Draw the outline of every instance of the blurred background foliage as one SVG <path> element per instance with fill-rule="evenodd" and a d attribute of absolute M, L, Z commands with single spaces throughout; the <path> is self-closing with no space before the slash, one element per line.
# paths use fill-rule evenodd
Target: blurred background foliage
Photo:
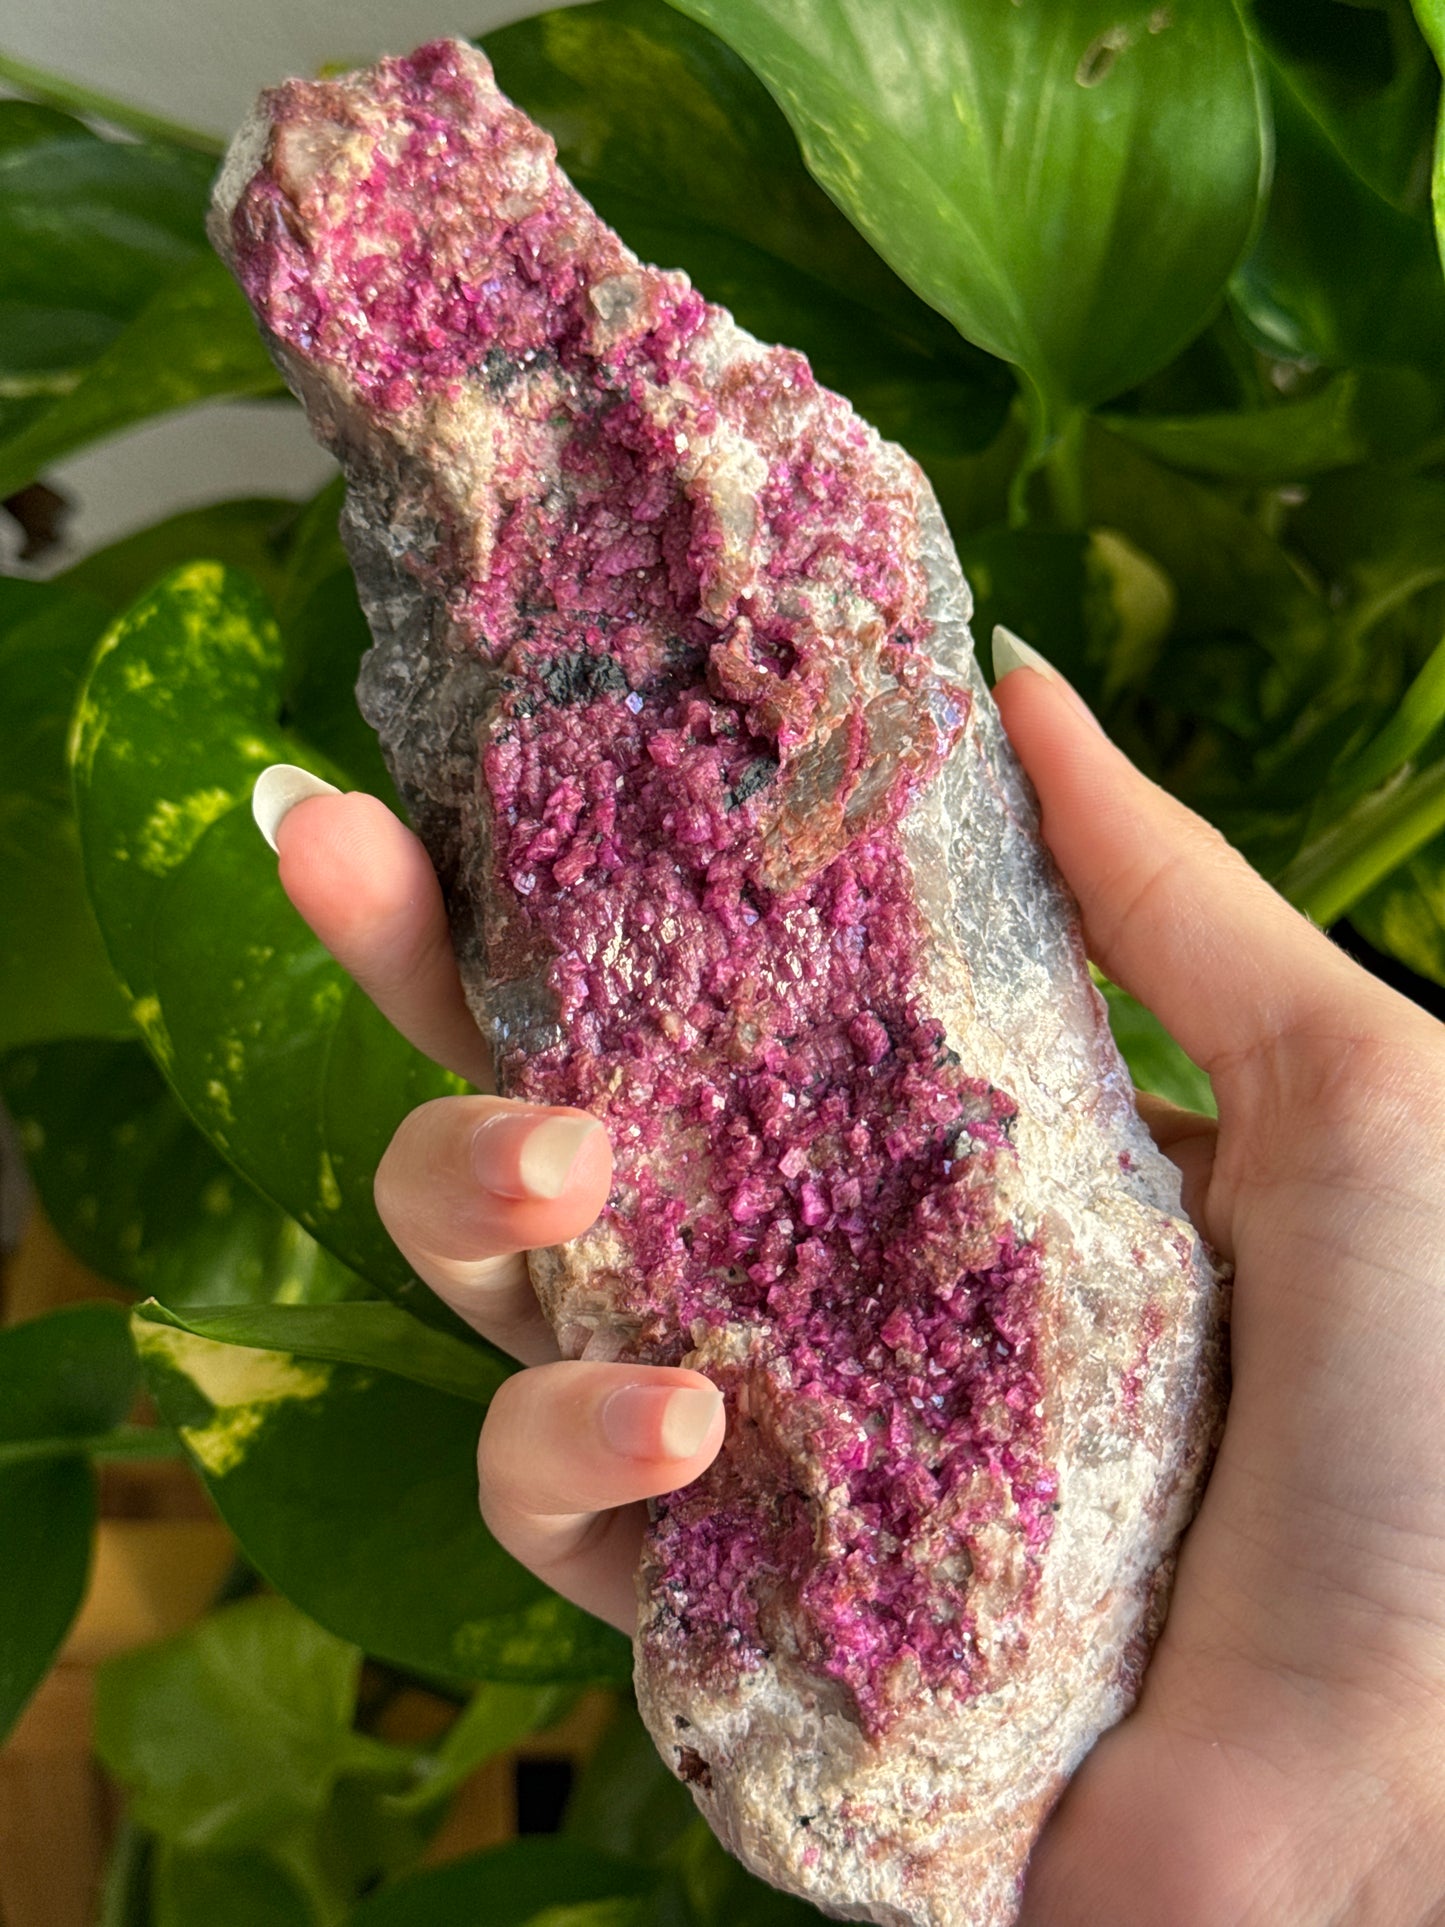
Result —
<path fill-rule="evenodd" d="M 542 1588 L 492 1543 L 476 1515 L 471 1451 L 483 1406 L 509 1367 L 411 1278 L 375 1219 L 370 1173 L 401 1115 L 456 1083 L 393 1035 L 289 911 L 247 809 L 256 771 L 276 758 L 391 796 L 350 689 L 367 636 L 336 530 L 340 493 L 214 502 L 74 560 L 46 471 L 75 449 L 202 400 L 282 392 L 244 302 L 206 246 L 202 219 L 219 149 L 207 137 L 0 60 L 0 484 L 28 565 L 0 578 L 0 1080 L 38 1200 L 63 1241 L 122 1297 L 54 1310 L 0 1330 L 0 1733 L 18 1717 L 63 1642 L 86 1589 L 100 1473 L 128 1462 L 188 1461 L 232 1536 L 230 1578 L 196 1625 L 102 1669 L 96 1745 L 126 1802 L 101 1906 L 105 1924 L 492 1927 L 736 1927 L 817 1917 L 745 1876 L 718 1849 L 629 1710 L 627 1644 Z M 1045 12 L 996 0 L 603 0 L 487 36 L 502 87 L 552 131 L 572 180 L 645 259 L 682 268 L 762 339 L 787 341 L 926 467 L 955 535 L 986 638 L 998 620 L 1035 642 L 1074 680 L 1116 740 L 1369 965 L 1438 1012 L 1445 979 L 1445 293 L 1433 209 L 1445 0 L 1178 0 L 1164 8 L 1059 0 Z M 522 1840 L 419 1871 L 468 1776 L 602 1687 L 616 1711 L 551 1840 Z M 1123 991 L 1105 985 L 1117 1036 L 1140 1085 L 1207 1109 L 1208 1082 Z M 437 1713 L 425 1737 L 396 1738 L 397 1700 L 420 1692 Z"/>

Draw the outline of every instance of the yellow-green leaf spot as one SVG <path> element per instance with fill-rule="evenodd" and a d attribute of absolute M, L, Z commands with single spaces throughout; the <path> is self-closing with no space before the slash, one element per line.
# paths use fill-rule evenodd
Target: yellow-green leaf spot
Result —
<path fill-rule="evenodd" d="M 198 791 L 180 801 L 164 800 L 157 803 L 137 835 L 137 855 L 140 866 L 150 874 L 163 877 L 183 862 L 207 828 L 232 808 L 236 799 L 228 789 L 214 787 Z"/>
<path fill-rule="evenodd" d="M 68 766 L 84 781 L 88 781 L 99 745 L 105 733 L 108 721 L 107 712 L 93 700 L 90 694 L 96 668 L 104 657 L 116 648 L 126 630 L 123 620 L 114 625 L 101 639 L 92 660 L 91 676 L 73 714 L 67 745 Z"/>
<path fill-rule="evenodd" d="M 318 1196 L 323 1207 L 333 1214 L 341 1209 L 342 1195 L 329 1154 L 323 1150 L 320 1156 L 318 1175 Z"/>
<path fill-rule="evenodd" d="M 230 1124 L 235 1122 L 235 1114 L 228 1088 L 224 1082 L 216 1078 L 211 1078 L 206 1081 L 205 1093 L 217 1116 L 224 1122 Z"/>
<path fill-rule="evenodd" d="M 210 1215 L 219 1217 L 230 1214 L 234 1208 L 234 1197 L 232 1184 L 229 1176 L 216 1176 L 205 1185 L 200 1195 L 201 1207 Z"/>
<path fill-rule="evenodd" d="M 162 1365 L 186 1377 L 213 1407 L 213 1417 L 203 1426 L 181 1427 L 181 1437 L 206 1471 L 215 1477 L 224 1477 L 243 1461 L 255 1436 L 284 1403 L 312 1400 L 326 1392 L 333 1372 L 331 1366 L 275 1352 L 209 1341 L 178 1329 L 137 1318 L 132 1324 L 141 1358 Z"/>
<path fill-rule="evenodd" d="M 271 667 L 279 648 L 279 636 L 272 622 L 253 623 L 250 612 L 234 608 L 225 595 L 225 566 L 212 562 L 196 562 L 173 573 L 166 586 L 177 603 L 184 599 L 190 605 L 179 611 L 186 636 L 201 660 L 223 660 L 234 652 L 247 655 L 262 666 Z"/>
<path fill-rule="evenodd" d="M 165 1067 L 174 1062 L 174 1047 L 164 1020 L 159 1000 L 153 995 L 134 1000 L 131 1007 L 132 1017 L 159 1062 Z"/>

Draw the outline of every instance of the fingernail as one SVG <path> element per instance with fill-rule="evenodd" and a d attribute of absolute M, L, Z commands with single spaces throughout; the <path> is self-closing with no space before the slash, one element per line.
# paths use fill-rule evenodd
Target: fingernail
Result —
<path fill-rule="evenodd" d="M 608 1397 L 601 1410 L 600 1423 L 606 1442 L 621 1456 L 644 1459 L 687 1459 L 700 1449 L 713 1426 L 722 1401 L 716 1387 L 631 1385 L 619 1388 Z"/>
<path fill-rule="evenodd" d="M 1052 665 L 1034 648 L 1003 625 L 995 625 L 992 635 L 992 658 L 995 683 L 1016 668 L 1029 668 L 1052 682 L 1061 680 Z"/>
<path fill-rule="evenodd" d="M 512 1110 L 495 1113 L 478 1126 L 472 1141 L 473 1166 L 480 1183 L 496 1195 L 517 1200 L 554 1200 L 563 1194 L 585 1145 L 601 1127 L 591 1118 Z"/>
<path fill-rule="evenodd" d="M 257 778 L 253 789 L 252 810 L 255 822 L 273 851 L 277 850 L 277 832 L 286 815 L 300 802 L 315 795 L 340 794 L 336 786 L 297 766 L 276 763 L 264 769 Z"/>
<path fill-rule="evenodd" d="M 995 684 L 1016 668 L 1028 668 L 1060 689 L 1080 716 L 1086 720 L 1101 734 L 1106 733 L 1092 710 L 1069 681 L 1064 677 L 1034 648 L 1003 625 L 995 625 L 992 636 L 992 653 Z"/>

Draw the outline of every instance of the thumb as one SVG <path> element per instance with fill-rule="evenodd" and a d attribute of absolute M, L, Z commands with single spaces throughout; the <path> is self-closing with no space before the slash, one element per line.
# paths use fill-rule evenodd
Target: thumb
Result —
<path fill-rule="evenodd" d="M 1338 1014 L 1342 1002 L 1371 998 L 1377 986 L 1259 876 L 1216 830 L 1141 774 L 1107 738 L 1076 693 L 1038 653 L 1001 630 L 995 632 L 995 663 L 1002 674 L 994 692 L 1007 732 L 1039 796 L 1044 839 L 1080 904 L 1089 954 L 1107 974 L 1151 1010 L 1195 1061 L 1215 1076 Z"/>

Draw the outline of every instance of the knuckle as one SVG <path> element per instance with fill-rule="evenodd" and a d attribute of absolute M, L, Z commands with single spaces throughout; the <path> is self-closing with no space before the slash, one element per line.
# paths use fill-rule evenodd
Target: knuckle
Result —
<path fill-rule="evenodd" d="M 390 1231 L 394 1220 L 408 1221 L 434 1189 L 471 1121 L 464 1108 L 475 1100 L 445 1097 L 430 1100 L 406 1114 L 381 1157 L 374 1179 L 373 1192 L 378 1211 Z"/>

